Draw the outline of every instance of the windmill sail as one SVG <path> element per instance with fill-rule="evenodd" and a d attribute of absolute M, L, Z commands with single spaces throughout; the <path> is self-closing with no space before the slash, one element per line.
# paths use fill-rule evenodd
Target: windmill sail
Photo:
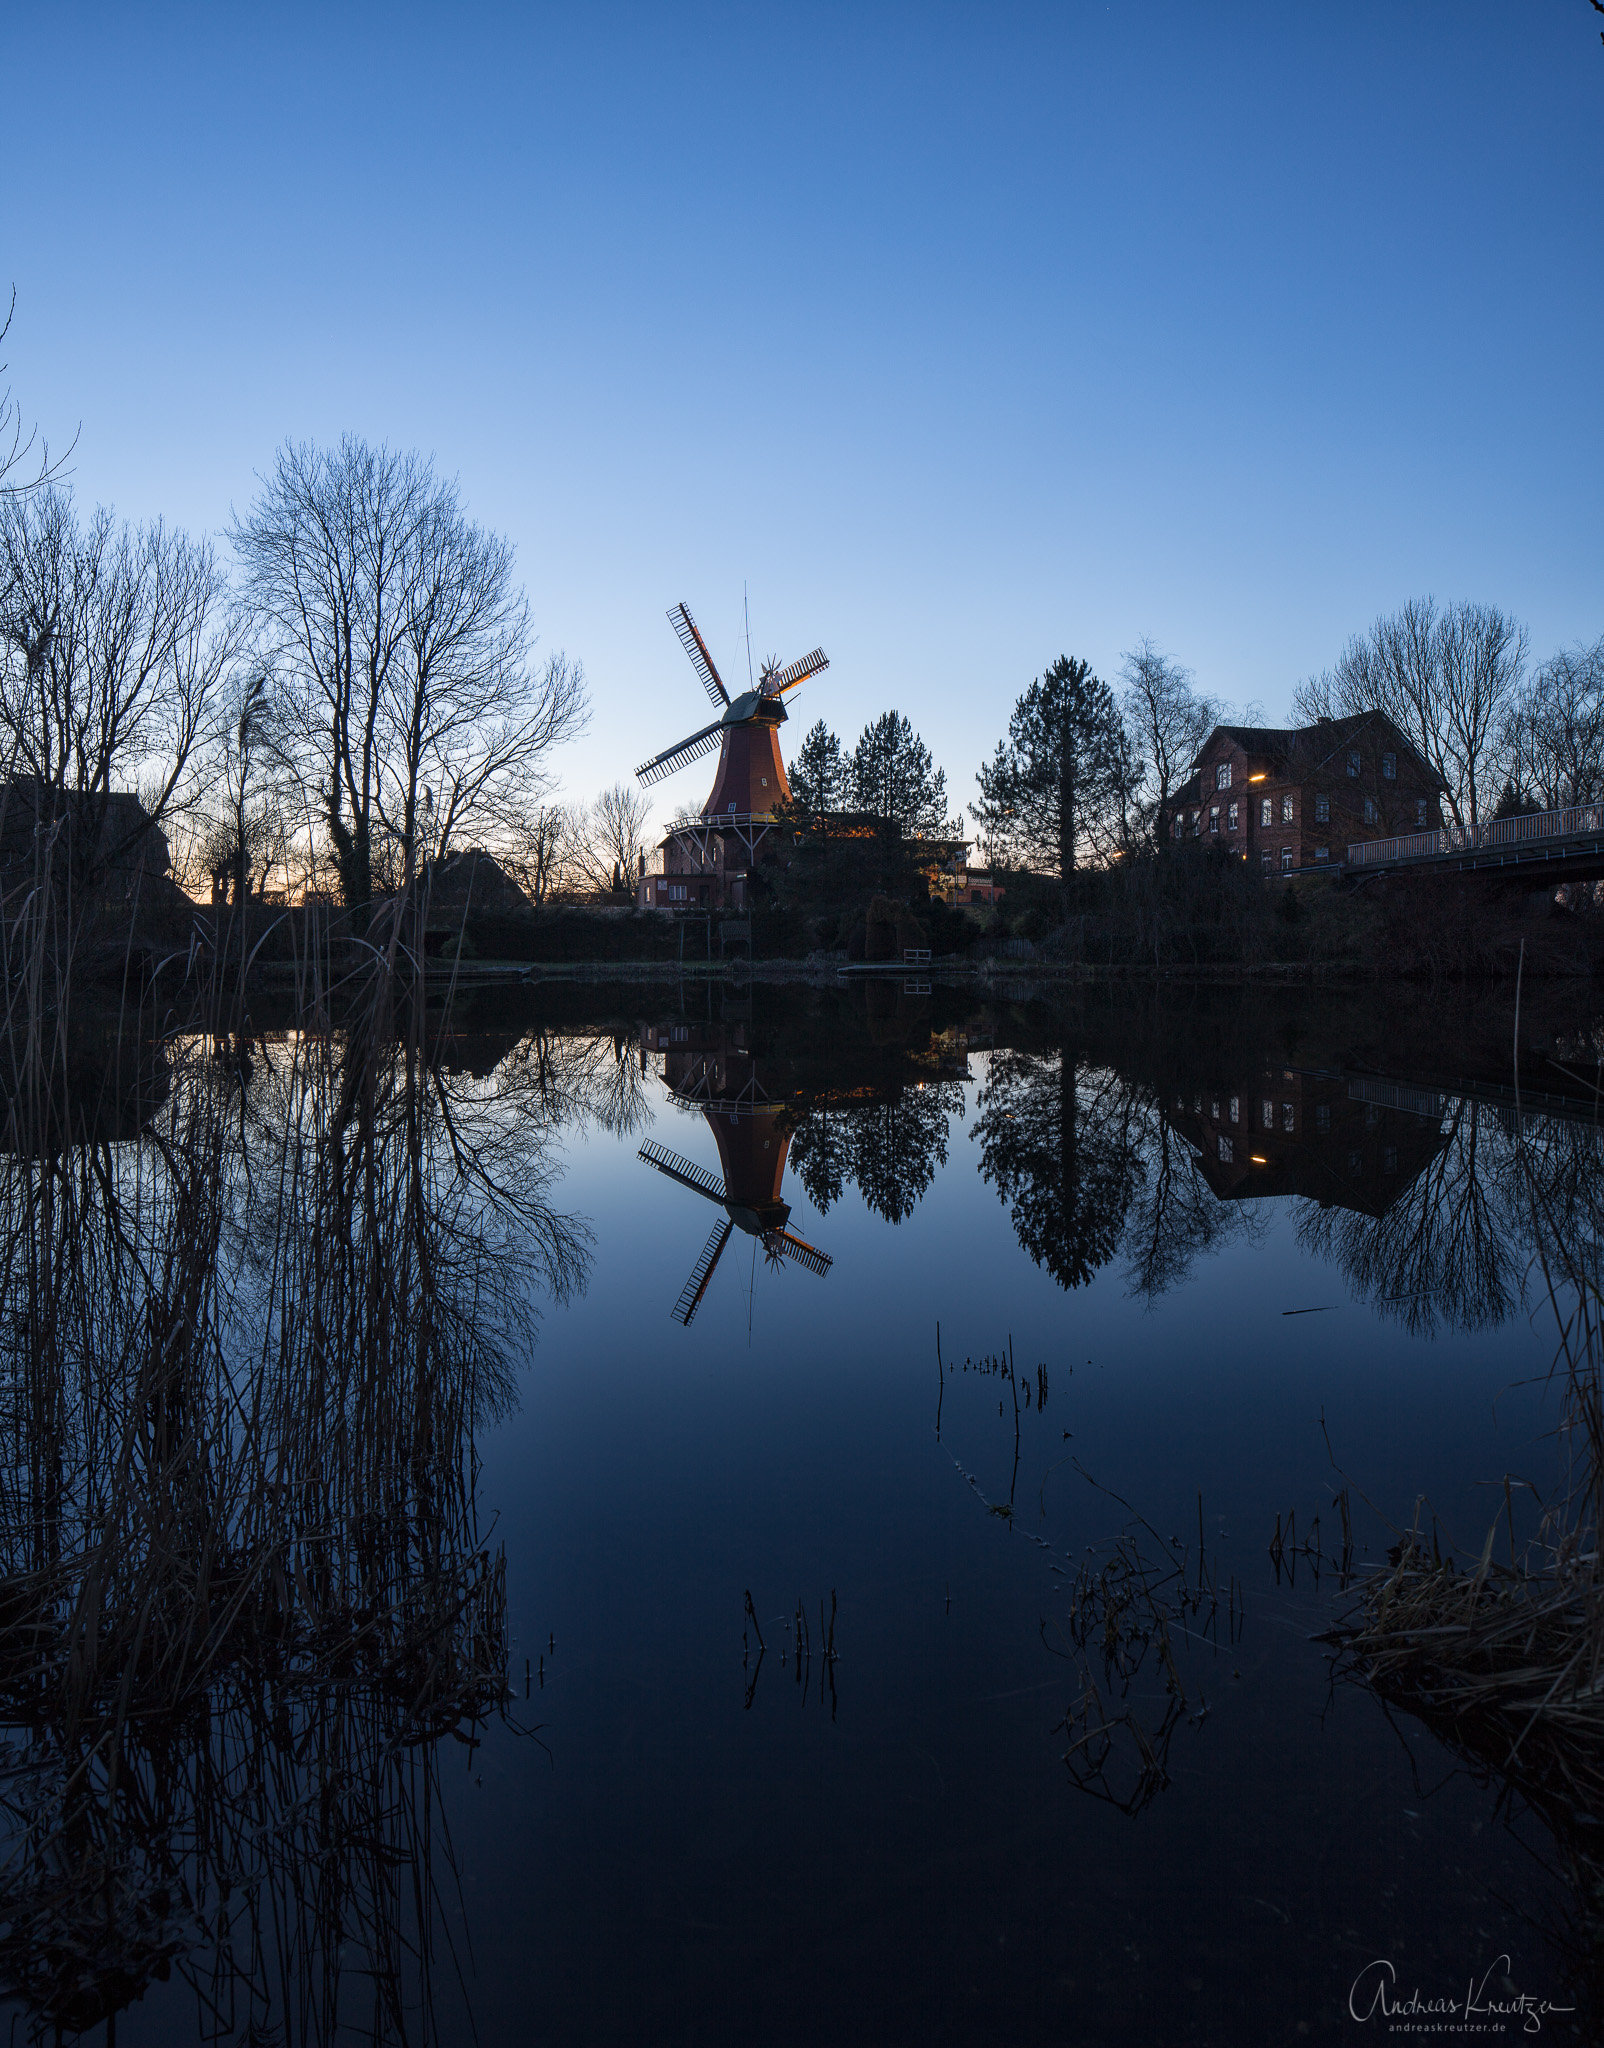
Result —
<path fill-rule="evenodd" d="M 831 1256 L 820 1251 L 786 1230 L 776 1229 L 764 1233 L 765 1249 L 773 1255 L 791 1259 L 820 1277 L 826 1276 L 833 1263 Z"/>
<path fill-rule="evenodd" d="M 783 668 L 766 671 L 762 680 L 762 693 L 766 696 L 776 696 L 829 666 L 829 661 L 821 647 Z"/>
<path fill-rule="evenodd" d="M 639 1149 L 638 1157 L 664 1174 L 714 1202 L 723 1204 L 727 1197 L 726 1184 L 719 1176 L 651 1140 L 646 1140 Z"/>
<path fill-rule="evenodd" d="M 636 769 L 637 779 L 645 786 L 649 787 L 685 766 L 712 751 L 719 745 L 723 727 L 717 723 L 682 741 Z"/>
<path fill-rule="evenodd" d="M 669 610 L 668 616 L 686 652 L 702 681 L 711 701 L 722 709 L 731 701 L 714 665 L 708 650 L 685 604 L 682 602 Z"/>
<path fill-rule="evenodd" d="M 671 1313 L 672 1318 L 686 1327 L 690 1325 L 734 1227 L 732 1221 L 726 1220 L 714 1227 Z"/>

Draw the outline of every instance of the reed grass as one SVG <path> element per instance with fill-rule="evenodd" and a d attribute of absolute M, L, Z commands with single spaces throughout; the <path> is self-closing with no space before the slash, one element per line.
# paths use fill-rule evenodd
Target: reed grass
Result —
<path fill-rule="evenodd" d="M 555 1209 L 543 1130 L 444 1073 L 422 974 L 404 972 L 402 920 L 358 938 L 304 921 L 294 977 L 295 1028 L 270 1041 L 249 1028 L 246 977 L 203 947 L 154 974 L 130 966 L 107 1017 L 104 978 L 87 990 L 70 917 L 47 873 L 0 921 L 7 1010 L 0 1043 L 0 1804 L 0 1988 L 22 2004 L 30 2039 L 57 2039 L 102 2022 L 175 1971 L 193 1991 L 201 2039 L 322 2042 L 353 2026 L 374 2042 L 433 2040 L 440 1969 L 463 1964 L 441 1780 L 442 1746 L 479 1744 L 492 1720 L 512 1720 L 505 1556 L 478 1523 L 474 1433 L 507 1403 L 534 1283 L 559 1294 L 583 1279 L 584 1235 Z"/>

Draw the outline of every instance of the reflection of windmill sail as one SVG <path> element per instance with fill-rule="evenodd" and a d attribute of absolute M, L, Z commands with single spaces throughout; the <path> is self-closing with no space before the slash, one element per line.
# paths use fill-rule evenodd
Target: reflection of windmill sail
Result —
<path fill-rule="evenodd" d="M 727 1200 L 727 1190 L 724 1180 L 701 1167 L 651 1140 L 646 1140 L 639 1149 L 638 1156 L 659 1171 L 689 1187 L 706 1198 L 722 1204 Z"/>
<path fill-rule="evenodd" d="M 784 1257 L 792 1260 L 820 1277 L 827 1274 L 833 1262 L 832 1258 L 784 1229 L 775 1229 L 764 1234 L 765 1250 L 773 1257 Z"/>
<path fill-rule="evenodd" d="M 671 1313 L 673 1319 L 688 1327 L 694 1316 L 734 1227 L 733 1222 L 727 1219 L 721 1224 L 715 1225 Z"/>
<path fill-rule="evenodd" d="M 722 1177 L 649 1139 L 639 1147 L 638 1157 L 660 1173 L 724 1209 L 726 1217 L 713 1228 L 670 1314 L 687 1328 L 698 1309 L 731 1234 L 736 1227 L 761 1241 L 769 1266 L 786 1259 L 822 1278 L 830 1271 L 833 1259 L 785 1228 L 790 1211 L 777 1192 L 783 1168 L 784 1143 L 765 1165 L 757 1154 L 738 1149 L 733 1156 L 726 1151 L 725 1117 L 709 1114 L 727 1171 Z M 730 1126 L 747 1127 L 754 1120 L 735 1111 L 726 1118 Z"/>

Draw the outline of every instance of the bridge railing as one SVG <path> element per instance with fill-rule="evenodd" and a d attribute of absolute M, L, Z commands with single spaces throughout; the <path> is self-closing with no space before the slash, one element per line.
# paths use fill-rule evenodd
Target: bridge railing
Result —
<path fill-rule="evenodd" d="M 1373 865 L 1559 839 L 1589 833 L 1604 833 L 1604 805 L 1584 805 L 1537 813 L 1521 814 L 1471 828 L 1453 826 L 1386 839 L 1350 844 L 1345 852 L 1347 866 Z"/>

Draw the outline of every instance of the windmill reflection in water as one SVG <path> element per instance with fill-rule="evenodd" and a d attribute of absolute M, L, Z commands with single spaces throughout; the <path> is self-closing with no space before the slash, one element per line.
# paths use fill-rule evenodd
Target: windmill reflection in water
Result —
<path fill-rule="evenodd" d="M 688 1026 L 678 1026 L 665 1043 L 665 1077 L 673 1100 L 700 1109 L 714 1135 L 722 1171 L 719 1175 L 649 1139 L 639 1148 L 639 1159 L 726 1212 L 712 1229 L 670 1313 L 687 1328 L 699 1308 L 734 1230 L 739 1229 L 762 1245 L 767 1266 L 789 1261 L 822 1278 L 829 1272 L 833 1259 L 786 1228 L 791 1212 L 780 1193 L 791 1136 L 782 1121 L 783 1104 L 768 1097 L 761 1088 L 750 1053 L 699 1033 L 702 1043 L 693 1043 Z M 648 1043 L 666 1035 L 648 1032 Z"/>

